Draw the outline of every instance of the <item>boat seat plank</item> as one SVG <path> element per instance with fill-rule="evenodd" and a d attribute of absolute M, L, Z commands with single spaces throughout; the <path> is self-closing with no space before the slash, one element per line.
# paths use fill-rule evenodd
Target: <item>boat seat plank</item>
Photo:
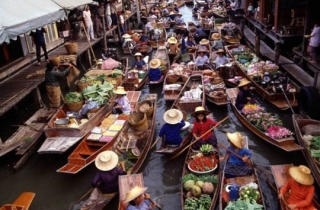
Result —
<path fill-rule="evenodd" d="M 26 206 L 25 207 L 26 210 L 30 207 L 31 203 L 35 196 L 35 193 L 31 192 L 23 192 L 13 203 L 13 204 L 20 205 Z"/>
<path fill-rule="evenodd" d="M 291 151 L 296 151 L 301 150 L 304 148 L 300 146 L 301 145 L 291 143 L 291 144 L 282 145 L 282 148 L 286 151 L 290 152 Z"/>
<path fill-rule="evenodd" d="M 287 164 L 285 165 L 272 165 L 271 168 L 272 173 L 274 177 L 275 182 L 278 189 L 279 189 L 285 185 L 288 181 L 288 172 L 287 174 L 288 169 L 293 165 L 291 164 Z"/>

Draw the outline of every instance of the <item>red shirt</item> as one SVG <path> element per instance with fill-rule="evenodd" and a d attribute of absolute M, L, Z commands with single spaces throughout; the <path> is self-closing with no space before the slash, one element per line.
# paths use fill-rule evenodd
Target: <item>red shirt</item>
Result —
<path fill-rule="evenodd" d="M 192 131 L 193 134 L 196 134 L 197 137 L 199 137 L 201 136 L 212 127 L 216 125 L 218 123 L 214 121 L 208 118 L 207 118 L 206 122 L 199 122 L 195 121 L 194 124 Z M 205 136 L 202 137 L 202 140 L 207 140 L 211 135 L 212 137 L 212 132 L 208 132 Z"/>

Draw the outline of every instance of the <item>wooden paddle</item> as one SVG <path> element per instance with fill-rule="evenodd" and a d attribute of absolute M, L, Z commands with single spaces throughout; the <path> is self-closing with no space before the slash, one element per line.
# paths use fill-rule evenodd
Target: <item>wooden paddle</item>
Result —
<path fill-rule="evenodd" d="M 149 201 L 159 209 L 161 210 L 162 209 L 161 206 L 160 206 L 154 201 L 150 198 L 147 198 Z"/>
<path fill-rule="evenodd" d="M 221 124 L 227 119 L 230 117 L 228 116 L 226 117 L 220 121 L 214 126 L 207 131 L 202 135 L 192 142 L 179 152 L 171 157 L 172 158 L 168 158 L 171 160 L 174 159 L 183 153 L 184 151 L 197 142 L 204 136 L 210 132 L 215 128 L 219 126 Z"/>
<path fill-rule="evenodd" d="M 151 145 L 150 149 L 152 149 L 157 143 L 161 138 L 162 137 L 158 137 L 155 142 Z"/>

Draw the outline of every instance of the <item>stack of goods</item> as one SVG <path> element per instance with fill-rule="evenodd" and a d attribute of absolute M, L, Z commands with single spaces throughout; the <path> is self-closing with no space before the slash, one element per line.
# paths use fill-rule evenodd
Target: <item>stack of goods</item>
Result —
<path fill-rule="evenodd" d="M 317 165 L 320 170 L 320 125 L 318 124 L 310 124 L 302 127 L 303 139 L 304 140 L 306 149 L 309 151 L 311 156 Z"/>
<path fill-rule="evenodd" d="M 172 84 L 176 83 L 180 80 L 185 83 L 191 74 L 192 72 L 193 71 L 189 70 L 188 66 L 184 65 L 177 64 L 173 64 L 167 74 L 167 78 L 166 81 L 168 84 Z"/>

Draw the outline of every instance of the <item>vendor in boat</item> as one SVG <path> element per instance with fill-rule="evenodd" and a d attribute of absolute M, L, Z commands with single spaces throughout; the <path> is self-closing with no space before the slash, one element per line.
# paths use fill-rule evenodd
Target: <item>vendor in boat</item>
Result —
<path fill-rule="evenodd" d="M 163 118 L 165 122 L 165 123 L 160 130 L 159 135 L 162 139 L 162 141 L 161 148 L 165 148 L 168 145 L 172 145 L 177 146 L 181 144 L 182 143 L 182 139 L 180 135 L 180 130 L 185 126 L 185 122 L 183 119 L 183 114 L 180 110 L 176 109 L 170 109 L 165 112 Z"/>
<path fill-rule="evenodd" d="M 114 193 L 118 191 L 118 175 L 126 175 L 125 169 L 124 162 L 120 163 L 121 168 L 117 167 L 118 163 L 118 156 L 115 152 L 111 151 L 104 151 L 97 156 L 95 160 L 95 164 L 98 170 L 92 182 L 93 191 L 92 191 L 90 196 L 87 202 L 83 205 L 81 209 L 88 209 L 96 204 L 96 200 L 103 194 L 108 193 Z"/>
<path fill-rule="evenodd" d="M 224 171 L 226 179 L 237 177 L 247 176 L 253 174 L 253 169 L 252 167 L 245 163 L 251 158 L 252 154 L 248 149 L 243 148 L 243 139 L 244 137 L 238 132 L 234 132 L 236 133 L 226 133 L 227 136 L 230 143 L 230 145 L 227 150 L 225 155 L 219 159 L 222 161 L 226 159 L 227 157 L 227 163 L 225 167 L 225 171 Z"/>
<path fill-rule="evenodd" d="M 228 63 L 229 61 L 225 54 L 225 51 L 223 49 L 219 49 L 216 53 L 218 55 L 215 61 L 216 66 L 216 70 L 217 69 L 222 66 Z"/>
<path fill-rule="evenodd" d="M 128 193 L 127 191 L 126 195 L 125 200 L 121 202 L 122 209 L 129 210 L 148 210 L 153 208 L 155 204 L 150 200 L 150 195 L 144 192 L 148 189 L 145 187 L 134 186 Z"/>
<path fill-rule="evenodd" d="M 210 68 L 206 66 L 209 64 L 209 59 L 207 55 L 206 54 L 207 51 L 205 50 L 198 50 L 198 54 L 199 54 L 196 59 L 195 62 L 196 65 L 198 69 L 202 69 L 202 70 L 206 68 Z"/>
<path fill-rule="evenodd" d="M 198 46 L 198 50 L 204 50 L 207 52 L 205 53 L 209 58 L 209 52 L 208 52 L 210 49 L 209 44 L 209 40 L 207 39 L 201 39 L 201 41 L 200 41 Z"/>
<path fill-rule="evenodd" d="M 92 98 L 89 98 L 89 99 L 85 101 L 85 103 L 80 110 L 77 118 L 88 118 L 87 113 L 91 110 L 99 107 L 99 104 L 95 101 L 92 100 Z"/>
<path fill-rule="evenodd" d="M 130 114 L 131 110 L 131 106 L 129 100 L 126 95 L 127 93 L 124 89 L 124 87 L 123 86 L 119 86 L 114 90 L 113 91 L 115 95 L 116 93 L 117 97 L 114 101 L 111 100 L 110 102 L 114 102 L 118 103 L 113 107 L 113 113 L 116 114 L 122 114 L 122 113 L 126 114 Z"/>
<path fill-rule="evenodd" d="M 192 114 L 193 117 L 195 117 L 195 121 L 192 130 L 193 137 L 195 138 L 196 143 L 192 145 L 192 149 L 195 150 L 199 150 L 200 148 L 203 144 L 209 144 L 215 147 L 217 146 L 217 140 L 213 132 L 210 132 L 206 133 L 212 126 L 216 126 L 217 122 L 214 121 L 209 118 L 207 118 L 207 115 L 211 113 L 203 107 L 199 106 L 201 107 L 196 107 L 195 111 Z M 199 140 L 200 136 L 202 138 Z"/>
<path fill-rule="evenodd" d="M 133 69 L 142 70 L 146 70 L 146 63 L 142 58 L 142 54 L 139 52 L 138 52 L 134 54 L 135 59 L 131 67 Z"/>
<path fill-rule="evenodd" d="M 245 79 L 241 79 L 239 85 L 238 84 L 239 90 L 236 100 L 235 105 L 238 110 L 242 110 L 245 105 L 249 103 L 252 104 L 253 104 L 256 102 L 252 99 L 251 94 L 251 89 L 249 86 L 251 82 L 244 78 Z"/>
<path fill-rule="evenodd" d="M 223 49 L 223 41 L 222 41 L 220 33 L 213 33 L 211 38 L 215 41 L 213 41 L 212 50 L 216 51 L 215 50 Z"/>
<path fill-rule="evenodd" d="M 289 169 L 290 178 L 288 182 L 281 188 L 278 196 L 280 200 L 284 200 L 289 208 L 289 209 L 300 210 L 316 210 L 312 203 L 313 198 L 315 193 L 315 189 L 313 185 L 314 179 L 309 168 L 303 165 L 298 166 L 294 166 Z M 288 198 L 286 195 L 288 192 Z"/>
<path fill-rule="evenodd" d="M 160 68 L 159 68 L 161 64 L 161 61 L 158 59 L 152 59 L 149 63 L 150 68 L 149 71 L 149 81 L 151 82 L 155 82 L 160 80 L 162 75 Z"/>
<path fill-rule="evenodd" d="M 196 43 L 193 36 L 189 35 L 187 40 L 186 45 L 187 48 L 189 53 L 194 53 L 197 48 Z"/>
<path fill-rule="evenodd" d="M 169 14 L 169 21 L 170 21 L 174 22 L 176 14 L 177 13 L 175 13 L 171 11 Z"/>
<path fill-rule="evenodd" d="M 180 13 L 178 13 L 175 18 L 175 21 L 177 25 L 184 25 L 185 23 L 182 17 L 182 14 Z"/>
<path fill-rule="evenodd" d="M 195 40 L 198 44 L 200 41 L 200 40 L 205 39 L 207 38 L 207 34 L 206 33 L 200 25 L 198 25 L 195 33 Z"/>

